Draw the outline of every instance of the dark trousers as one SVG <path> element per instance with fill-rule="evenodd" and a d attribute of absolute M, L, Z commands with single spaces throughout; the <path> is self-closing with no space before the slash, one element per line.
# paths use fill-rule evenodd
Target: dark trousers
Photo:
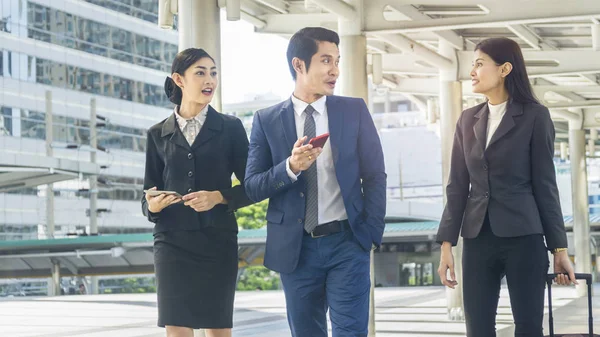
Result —
<path fill-rule="evenodd" d="M 498 237 L 493 234 L 487 216 L 479 236 L 473 239 L 464 239 L 463 264 L 463 297 L 468 337 L 496 337 L 495 323 L 501 284 L 501 279 L 506 276 L 515 326 L 515 336 L 522 337 L 542 337 L 545 281 L 549 266 L 547 251 L 542 235 L 532 235 L 508 238 Z"/>
<path fill-rule="evenodd" d="M 368 332 L 368 319 L 370 291 L 370 252 L 365 251 L 354 237 L 350 229 L 338 233 L 319 238 L 304 235 L 298 267 L 291 273 L 281 273 L 281 278 L 286 300 L 287 317 L 293 337 L 328 337 L 327 328 L 326 313 L 329 309 L 333 337 L 366 337 Z"/>

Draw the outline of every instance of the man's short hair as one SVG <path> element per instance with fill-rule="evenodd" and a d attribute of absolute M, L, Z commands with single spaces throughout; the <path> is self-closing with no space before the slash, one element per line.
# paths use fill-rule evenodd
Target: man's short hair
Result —
<path fill-rule="evenodd" d="M 297 75 L 292 63 L 292 59 L 296 57 L 305 62 L 307 72 L 309 69 L 312 57 L 318 50 L 318 42 L 330 42 L 339 46 L 340 39 L 337 33 L 328 29 L 320 27 L 306 27 L 295 33 L 290 40 L 287 51 L 287 55 L 288 65 L 292 76 L 295 82 Z"/>

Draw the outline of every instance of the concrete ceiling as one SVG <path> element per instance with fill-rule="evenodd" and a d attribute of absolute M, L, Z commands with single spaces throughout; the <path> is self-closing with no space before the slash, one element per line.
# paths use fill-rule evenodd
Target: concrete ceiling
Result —
<path fill-rule="evenodd" d="M 502 36 L 512 38 L 522 47 L 535 92 L 551 110 L 559 132 L 567 129 L 565 116 L 569 117 L 568 111 L 583 116 L 584 128 L 600 128 L 600 0 L 572 0 L 567 2 L 559 0 L 422 0 L 416 1 L 382 0 L 241 0 L 241 19 L 254 24 L 256 32 L 288 37 L 305 26 L 321 26 L 337 30 L 339 20 L 360 20 L 367 40 L 369 70 L 373 54 L 382 54 L 383 85 L 392 91 L 401 93 L 421 107 L 425 107 L 427 98 L 438 96 L 439 71 L 454 64 L 437 52 L 441 40 L 455 48 L 458 61 L 458 80 L 468 80 L 474 46 L 483 39 Z M 472 96 L 469 83 L 465 82 L 463 92 L 466 97 Z M 362 3 L 362 8 L 356 8 L 348 3 L 356 5 Z M 226 1 L 220 0 L 219 4 L 224 8 Z"/>

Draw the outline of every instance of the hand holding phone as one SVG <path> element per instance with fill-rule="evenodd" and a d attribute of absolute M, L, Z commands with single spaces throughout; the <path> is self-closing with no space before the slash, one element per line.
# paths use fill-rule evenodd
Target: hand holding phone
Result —
<path fill-rule="evenodd" d="M 182 197 L 178 192 L 173 191 L 155 190 L 149 189 L 151 190 L 144 190 L 144 193 L 153 197 L 158 196 L 163 194 L 168 195 L 172 195 L 179 198 L 183 198 Z"/>
<path fill-rule="evenodd" d="M 307 139 L 306 135 L 296 141 L 292 150 L 291 156 L 289 158 L 289 163 L 291 171 L 296 175 L 300 174 L 300 172 L 307 170 L 316 160 L 322 151 L 322 147 L 317 147 L 313 144 L 309 144 L 303 145 Z M 323 142 L 327 139 L 325 139 L 318 142 Z"/>
<path fill-rule="evenodd" d="M 170 205 L 178 203 L 182 201 L 182 196 L 176 192 L 172 191 L 160 191 L 155 187 L 147 190 L 144 190 L 145 194 L 145 198 L 148 204 L 148 210 L 153 213 L 158 213 Z"/>
<path fill-rule="evenodd" d="M 314 148 L 323 148 L 329 137 L 329 133 L 325 133 L 325 134 L 320 135 L 311 139 L 309 142 L 313 147 Z"/>

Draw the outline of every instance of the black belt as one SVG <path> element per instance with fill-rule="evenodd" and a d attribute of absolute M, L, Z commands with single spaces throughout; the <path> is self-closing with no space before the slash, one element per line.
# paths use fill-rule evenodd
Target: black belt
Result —
<path fill-rule="evenodd" d="M 317 226 L 311 233 L 304 231 L 304 235 L 311 236 L 315 238 L 321 237 L 333 234 L 350 229 L 349 220 L 342 220 L 340 221 L 334 221 Z"/>

